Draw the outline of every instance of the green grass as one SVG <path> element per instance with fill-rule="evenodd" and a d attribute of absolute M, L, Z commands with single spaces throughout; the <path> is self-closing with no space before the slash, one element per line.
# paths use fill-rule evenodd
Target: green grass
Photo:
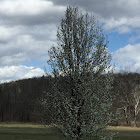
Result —
<path fill-rule="evenodd" d="M 4 124 L 0 124 L 0 140 L 66 140 L 55 128 L 51 126 L 47 126 L 45 127 L 41 125 L 33 124 L 20 124 L 16 123 L 12 124 L 11 123 L 7 124 L 3 123 Z M 114 133 L 118 132 L 117 137 L 113 140 L 140 140 L 140 128 L 128 127 L 109 127 L 108 130 L 108 132 L 112 132 Z"/>
<path fill-rule="evenodd" d="M 0 124 L 0 140 L 65 140 L 62 135 L 58 133 L 56 129 L 55 129 L 51 126 L 45 126 L 47 127 L 40 125 L 24 124 Z"/>
<path fill-rule="evenodd" d="M 110 132 L 118 133 L 116 134 L 116 138 L 113 139 L 116 140 L 140 140 L 140 128 L 132 127 L 109 127 L 108 130 Z"/>

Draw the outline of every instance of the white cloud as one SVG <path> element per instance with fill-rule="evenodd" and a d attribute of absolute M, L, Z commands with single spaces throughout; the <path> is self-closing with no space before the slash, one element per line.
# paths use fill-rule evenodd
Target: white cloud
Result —
<path fill-rule="evenodd" d="M 140 69 L 140 53 L 139 55 L 140 49 L 140 44 L 137 44 L 133 45 L 129 44 L 123 48 L 120 48 L 120 49 L 116 51 L 113 57 L 114 61 L 116 61 L 119 65 L 120 66 L 126 67 L 130 67 L 130 70 L 133 72 L 135 72 Z"/>
<path fill-rule="evenodd" d="M 40 76 L 45 75 L 45 72 L 39 68 L 35 68 L 31 67 L 29 68 L 27 69 L 29 69 L 28 74 L 27 72 L 24 76 L 24 78 L 29 78 L 37 76 L 37 77 Z"/>
<path fill-rule="evenodd" d="M 118 32 L 121 34 L 126 34 L 131 33 L 132 29 L 130 27 L 126 26 L 122 26 L 118 28 Z"/>
<path fill-rule="evenodd" d="M 41 76 L 46 74 L 45 73 L 42 69 L 33 67 L 21 66 L 21 65 L 19 66 L 8 66 L 0 67 L 0 81 L 1 83 L 6 82 L 7 82 L 20 79 L 29 78 Z"/>
<path fill-rule="evenodd" d="M 19 65 L 23 63 L 31 61 L 34 59 L 38 59 L 39 62 L 42 58 L 39 56 L 46 55 L 47 55 L 48 49 L 53 45 L 51 44 L 56 44 L 56 33 L 57 29 L 55 25 L 43 25 L 43 26 L 29 27 L 16 27 L 18 28 L 10 29 L 13 30 L 13 35 L 11 31 L 10 34 L 11 32 L 10 36 L 7 32 L 8 36 L 7 37 L 6 36 L 7 40 L 2 40 L 2 34 L 0 37 L 0 66 L 4 66 L 4 65 L 8 66 L 13 65 Z M 9 38 L 11 39 L 8 40 L 8 38 Z M 15 33 L 14 30 L 14 29 L 15 29 Z M 5 41 L 4 43 L 2 42 Z"/>
<path fill-rule="evenodd" d="M 140 21 L 140 16 L 136 16 L 138 17 L 131 17 L 127 18 L 129 17 L 124 17 L 115 19 L 114 17 L 112 18 L 103 20 L 104 24 L 103 29 L 108 30 L 117 29 L 121 34 L 120 29 L 126 31 L 130 32 L 132 28 L 140 28 L 140 23 L 139 25 Z"/>
<path fill-rule="evenodd" d="M 106 30 L 112 29 L 118 27 L 122 25 L 125 25 L 127 22 L 127 18 L 122 18 L 116 19 L 112 17 L 112 18 L 108 20 L 109 19 L 105 20 L 104 19 L 105 25 L 102 27 Z"/>

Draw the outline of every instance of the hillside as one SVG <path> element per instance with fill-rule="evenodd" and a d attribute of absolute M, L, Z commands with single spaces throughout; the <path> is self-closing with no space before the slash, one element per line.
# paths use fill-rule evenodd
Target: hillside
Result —
<path fill-rule="evenodd" d="M 53 87 L 53 78 L 51 77 L 43 77 L 45 76 L 37 78 L 25 79 L 8 83 L 1 84 L 0 87 L 0 121 L 2 122 L 7 121 L 28 122 L 41 122 L 41 119 L 42 115 L 46 115 L 48 116 L 47 120 L 48 122 L 47 123 L 51 122 L 51 118 L 49 114 L 50 112 L 43 114 L 42 112 L 43 111 L 39 103 L 43 98 L 47 98 L 45 92 L 50 92 Z M 140 84 L 140 74 L 134 73 L 123 73 L 121 74 L 113 74 L 114 76 L 114 82 L 112 86 L 113 86 L 111 93 L 112 94 L 116 95 L 112 109 L 115 112 L 119 113 L 120 117 L 119 121 L 112 125 L 121 125 L 119 124 L 127 125 L 131 125 L 131 122 L 135 120 L 140 120 L 139 114 L 140 102 L 139 104 L 140 90 L 139 86 Z M 53 114 L 53 110 L 50 106 L 50 108 L 51 109 Z"/>

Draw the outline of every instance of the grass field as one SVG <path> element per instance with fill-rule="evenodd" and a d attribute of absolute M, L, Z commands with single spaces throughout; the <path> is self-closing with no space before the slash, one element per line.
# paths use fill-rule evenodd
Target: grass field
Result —
<path fill-rule="evenodd" d="M 114 140 L 140 140 L 140 128 L 134 127 L 109 127 L 108 130 L 110 132 L 117 132 L 116 136 L 118 137 L 114 138 Z"/>
<path fill-rule="evenodd" d="M 55 129 L 51 126 L 47 126 L 32 124 L 20 124 L 16 123 L 12 124 L 11 123 L 7 124 L 3 123 L 4 124 L 0 124 L 0 140 L 65 140 L 62 135 L 57 132 L 56 129 Z"/>
<path fill-rule="evenodd" d="M 4 124 L 0 124 L 0 140 L 66 140 L 62 135 L 58 133 L 58 131 L 51 126 L 47 126 L 45 127 L 41 125 L 31 124 L 20 124 L 16 123 L 12 124 L 11 123 L 7 124 L 3 123 Z M 107 131 L 115 133 L 118 132 L 117 135 L 117 137 L 113 139 L 115 140 L 140 140 L 140 128 L 128 127 L 109 127 Z"/>

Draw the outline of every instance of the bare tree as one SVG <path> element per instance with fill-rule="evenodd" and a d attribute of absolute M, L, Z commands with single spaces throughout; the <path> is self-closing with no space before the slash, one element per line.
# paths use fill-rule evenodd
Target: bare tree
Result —
<path fill-rule="evenodd" d="M 53 104 L 55 115 L 56 122 L 60 127 L 64 135 L 74 140 L 80 140 L 86 136 L 91 136 L 94 138 L 103 138 L 102 135 L 107 125 L 112 122 L 111 116 L 111 112 L 109 110 L 113 102 L 113 98 L 110 93 L 111 85 L 113 81 L 112 75 L 104 72 L 110 68 L 110 55 L 107 50 L 108 41 L 106 40 L 98 23 L 94 18 L 88 15 L 88 13 L 84 14 L 78 11 L 78 8 L 72 7 L 67 7 L 64 17 L 61 22 L 61 26 L 58 28 L 57 37 L 58 42 L 58 46 L 53 46 L 49 51 L 50 60 L 47 62 L 51 65 L 55 80 L 52 92 L 48 93 L 49 98 L 46 98 L 46 102 L 45 100 L 42 105 L 46 104 L 46 109 L 49 105 L 47 99 L 51 99 L 51 104 Z"/>
<path fill-rule="evenodd" d="M 134 98 L 134 126 L 137 126 L 136 120 L 137 118 L 138 113 L 139 115 L 140 107 L 140 85 L 135 85 L 133 90 L 132 93 L 132 94 Z"/>
<path fill-rule="evenodd" d="M 117 100 L 119 107 L 118 105 L 118 110 L 122 110 L 126 121 L 126 123 L 129 127 L 131 124 L 131 106 L 133 103 L 133 95 L 131 94 L 132 90 L 132 82 L 133 81 L 129 80 L 129 77 L 127 73 L 123 73 L 125 74 L 119 74 L 116 83 L 115 83 L 117 87 L 116 89 L 118 93 L 118 97 Z"/>

